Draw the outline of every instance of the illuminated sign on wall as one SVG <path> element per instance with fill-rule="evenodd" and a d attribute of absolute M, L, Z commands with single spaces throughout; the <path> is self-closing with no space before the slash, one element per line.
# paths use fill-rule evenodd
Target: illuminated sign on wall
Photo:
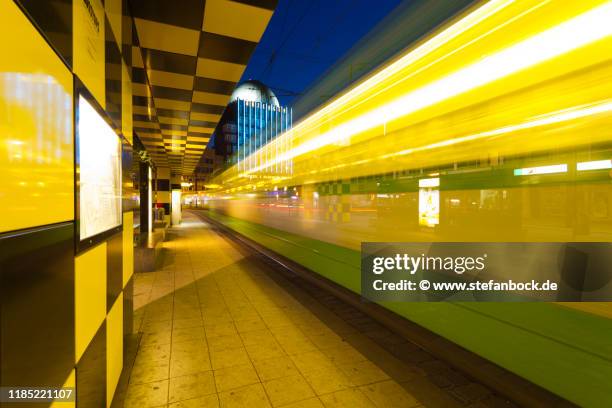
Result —
<path fill-rule="evenodd" d="M 180 224 L 181 220 L 181 190 L 172 190 L 171 197 L 171 221 L 172 225 L 176 225 Z"/>
<path fill-rule="evenodd" d="M 612 169 L 612 160 L 599 160 L 595 161 L 581 162 L 577 163 L 577 170 L 579 171 L 596 170 L 608 169 Z"/>
<path fill-rule="evenodd" d="M 540 166 L 536 167 L 526 168 L 514 169 L 514 175 L 519 176 L 536 175 L 547 174 L 562 173 L 567 172 L 568 168 L 566 164 L 555 164 L 557 165 Z"/>
<path fill-rule="evenodd" d="M 431 178 L 427 179 L 423 179 L 419 180 L 419 225 L 431 227 L 439 224 L 440 202 L 439 190 L 440 180 L 439 178 Z"/>
<path fill-rule="evenodd" d="M 121 192 L 121 145 L 119 137 L 94 108 L 84 97 L 79 96 L 78 125 L 79 186 L 80 236 L 81 240 L 109 230 L 120 225 L 122 221 Z"/>
<path fill-rule="evenodd" d="M 152 233 L 153 229 L 153 197 L 152 182 L 153 178 L 151 166 L 148 166 L 147 178 L 148 204 L 148 213 L 147 217 L 148 221 L 147 231 Z"/>

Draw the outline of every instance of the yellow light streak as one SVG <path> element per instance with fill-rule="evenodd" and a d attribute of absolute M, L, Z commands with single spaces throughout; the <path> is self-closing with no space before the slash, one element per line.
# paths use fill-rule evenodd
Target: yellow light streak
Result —
<path fill-rule="evenodd" d="M 250 173 L 257 172 L 329 145 L 339 142 L 343 139 L 391 121 L 426 107 L 489 83 L 571 51 L 612 34 L 612 3 L 607 3 L 531 38 L 515 45 L 421 88 L 345 123 L 315 138 L 310 140 L 279 156 L 252 169 Z"/>
<path fill-rule="evenodd" d="M 543 115 L 523 123 L 504 127 L 471 135 L 455 138 L 414 148 L 407 149 L 393 153 L 384 155 L 378 158 L 385 159 L 397 156 L 402 156 L 421 151 L 444 147 L 490 137 L 497 136 L 522 130 L 565 122 L 599 114 L 612 112 L 612 99 L 593 105 L 578 107 L 548 114 L 549 115 Z"/>
<path fill-rule="evenodd" d="M 612 160 L 598 160 L 594 161 L 582 162 L 577 163 L 577 170 L 580 171 L 597 170 L 608 169 L 612 169 Z"/>
<path fill-rule="evenodd" d="M 595 133 L 584 138 L 572 139 L 566 131 L 561 138 L 529 137 L 532 130 L 560 133 L 569 126 L 589 126 L 588 122 L 580 119 L 609 120 L 612 107 L 612 99 L 605 99 L 610 68 L 602 68 L 601 62 L 611 59 L 605 51 L 612 43 L 612 1 L 593 0 L 561 7 L 564 3 L 557 0 L 541 1 L 499 1 L 487 2 L 392 62 L 303 120 L 292 129 L 247 158 L 258 165 L 247 171 L 240 171 L 235 165 L 215 178 L 213 183 L 226 188 L 270 188 L 277 184 L 299 184 L 399 170 L 413 165 L 428 166 L 455 160 L 472 160 L 479 156 L 478 150 L 466 151 L 472 142 L 485 141 L 494 154 L 515 154 L 582 143 L 594 143 L 608 140 L 605 133 Z M 427 156 L 419 155 L 416 162 L 405 161 L 411 154 L 431 152 L 431 163 L 426 163 Z M 526 137 L 526 144 L 516 144 L 518 140 L 500 138 L 505 135 L 512 136 Z M 453 113 L 474 105 L 474 115 L 463 114 Z M 597 66 L 593 78 L 580 69 Z M 462 150 L 450 150 L 452 158 L 441 153 L 449 148 Z M 509 96 L 519 90 L 525 96 Z M 533 86 L 538 90 L 530 93 L 528 86 Z M 491 106 L 483 108 L 479 103 L 486 103 Z M 277 146 L 291 146 L 285 150 Z"/>

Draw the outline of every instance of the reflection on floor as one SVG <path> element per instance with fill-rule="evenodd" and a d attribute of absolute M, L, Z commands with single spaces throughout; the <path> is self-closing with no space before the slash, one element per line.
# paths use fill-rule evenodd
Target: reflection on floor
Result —
<path fill-rule="evenodd" d="M 355 309 L 319 292 L 296 286 L 258 260 L 236 247 L 188 212 L 180 227 L 171 229 L 165 247 L 164 267 L 158 272 L 137 274 L 135 281 L 135 330 L 143 333 L 132 368 L 128 366 L 129 384 L 117 397 L 114 405 L 129 407 L 331 407 L 502 406 L 509 406 L 505 402 L 421 350 L 378 325 Z"/>

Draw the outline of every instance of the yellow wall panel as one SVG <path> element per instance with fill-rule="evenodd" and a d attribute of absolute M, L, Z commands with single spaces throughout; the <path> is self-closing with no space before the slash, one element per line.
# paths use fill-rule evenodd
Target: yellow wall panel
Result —
<path fill-rule="evenodd" d="M 75 368 L 70 372 L 69 376 L 64 383 L 62 388 L 73 388 L 73 393 L 77 391 L 75 389 L 76 385 L 76 381 Z M 77 402 L 73 401 L 69 402 L 54 401 L 50 406 L 50 408 L 68 408 L 75 407 Z"/>
<path fill-rule="evenodd" d="M 2 57 L 0 61 L 0 172 L 3 178 L 0 188 L 3 215 L 0 221 L 0 232 L 8 231 L 69 220 L 74 218 L 73 198 L 74 192 L 73 172 L 72 75 L 13 1 L 0 0 L 0 9 L 3 22 L 0 26 L 0 37 L 5 39 L 0 46 Z M 13 38 L 19 41 L 5 40 Z"/>
<path fill-rule="evenodd" d="M 100 0 L 87 0 L 89 2 L 79 1 L 73 1 L 73 71 L 78 76 L 102 107 L 105 107 L 105 17 L 104 8 Z M 86 3 L 92 6 L 87 8 Z"/>
<path fill-rule="evenodd" d="M 123 294 L 120 294 L 107 316 L 106 325 L 107 330 L 106 345 L 107 368 L 106 372 L 107 376 L 106 382 L 107 398 L 107 408 L 110 407 L 121 373 L 123 366 Z"/>
<path fill-rule="evenodd" d="M 107 286 L 106 282 L 107 270 L 107 244 L 105 242 L 75 257 L 75 347 L 76 361 L 77 363 L 106 317 L 106 298 Z"/>
<path fill-rule="evenodd" d="M 134 256 L 133 233 L 133 211 L 123 213 L 123 286 L 124 288 L 133 274 L 134 270 Z"/>
<path fill-rule="evenodd" d="M 122 132 L 124 136 L 132 145 L 133 141 L 133 125 L 132 121 L 133 119 L 132 90 L 132 82 L 129 75 L 127 66 L 122 61 Z"/>

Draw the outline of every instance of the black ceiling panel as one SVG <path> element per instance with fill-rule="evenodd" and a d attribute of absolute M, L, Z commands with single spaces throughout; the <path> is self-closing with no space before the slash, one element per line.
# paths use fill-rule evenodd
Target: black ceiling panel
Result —
<path fill-rule="evenodd" d="M 130 0 L 134 17 L 155 21 L 162 23 L 198 30 L 202 28 L 205 0 L 182 0 L 178 1 L 160 0 Z"/>
<path fill-rule="evenodd" d="M 233 91 L 235 87 L 235 82 L 233 82 L 215 79 L 199 77 L 196 77 L 194 87 L 195 90 L 220 94 L 230 95 Z"/>
<path fill-rule="evenodd" d="M 194 75 L 196 70 L 197 58 L 193 56 L 186 55 L 151 49 L 142 48 L 142 55 L 145 66 L 145 68 L 156 70 L 189 75 Z"/>
<path fill-rule="evenodd" d="M 239 39 L 206 32 L 202 31 L 200 39 L 198 55 L 200 57 L 240 64 L 246 65 L 248 62 L 252 53 L 256 47 L 257 43 Z"/>

